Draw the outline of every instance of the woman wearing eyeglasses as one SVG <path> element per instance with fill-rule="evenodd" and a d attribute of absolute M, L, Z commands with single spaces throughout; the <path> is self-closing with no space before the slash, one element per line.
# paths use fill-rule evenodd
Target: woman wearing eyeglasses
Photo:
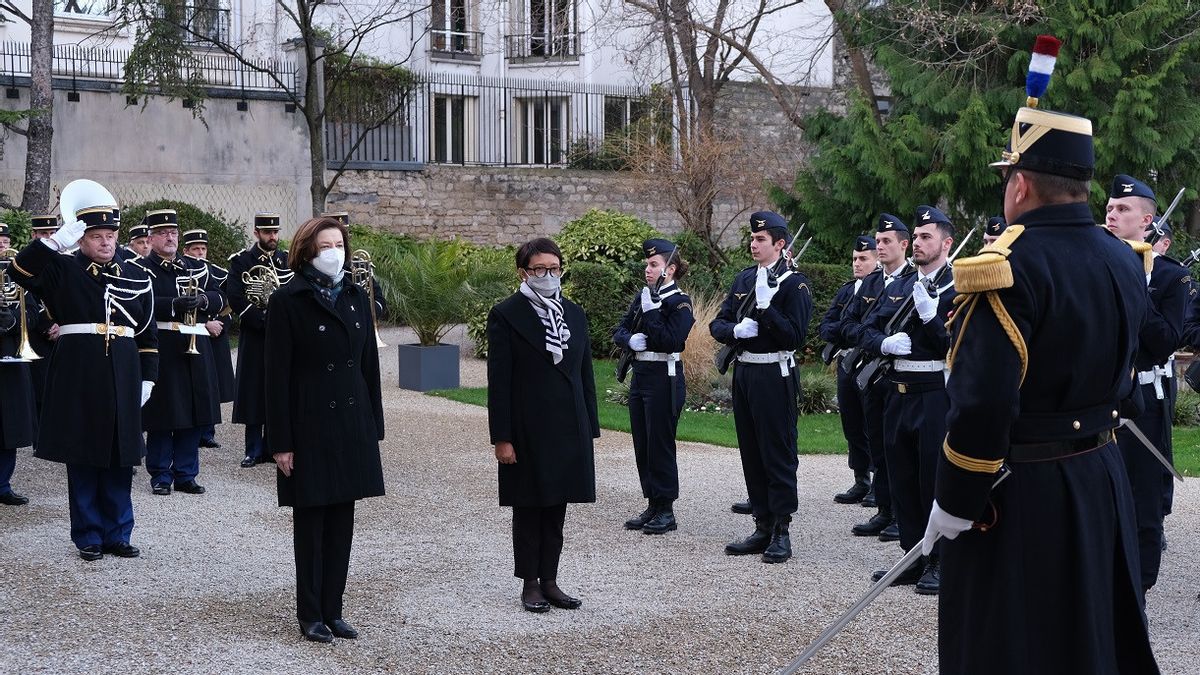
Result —
<path fill-rule="evenodd" d="M 519 291 L 495 306 L 488 316 L 488 405 L 490 436 L 499 466 L 499 505 L 512 506 L 515 576 L 523 580 L 521 600 L 526 611 L 545 612 L 552 606 L 575 610 L 583 603 L 561 591 L 556 581 L 562 546 L 566 504 L 595 502 L 595 478 L 593 439 L 600 436 L 586 315 L 579 306 L 562 297 L 560 285 L 563 268 L 562 253 L 553 241 L 540 237 L 521 245 L 515 256 L 521 283 Z"/>

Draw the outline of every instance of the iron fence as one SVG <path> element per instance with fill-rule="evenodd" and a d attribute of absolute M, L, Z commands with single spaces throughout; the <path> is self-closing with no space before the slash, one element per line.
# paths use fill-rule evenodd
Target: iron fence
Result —
<path fill-rule="evenodd" d="M 483 33 L 479 31 L 461 31 L 433 28 L 429 29 L 430 51 L 435 58 L 448 58 L 478 61 L 482 58 L 482 49 Z"/>
<path fill-rule="evenodd" d="M 440 73 L 417 73 L 413 87 L 393 95 L 385 106 L 377 94 L 363 95 L 361 99 L 342 94 L 327 106 L 326 137 L 327 165 L 334 170 L 345 161 L 346 168 L 408 169 L 427 164 L 454 164 L 466 166 L 512 166 L 602 168 L 593 162 L 606 140 L 621 134 L 656 108 L 646 105 L 648 91 L 644 88 L 522 79 L 496 78 Z"/>

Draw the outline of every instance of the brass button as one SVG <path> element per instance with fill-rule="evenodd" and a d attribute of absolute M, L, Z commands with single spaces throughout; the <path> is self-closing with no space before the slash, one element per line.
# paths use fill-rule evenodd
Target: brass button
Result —
<path fill-rule="evenodd" d="M 334 401 L 330 401 L 329 406 L 331 409 L 336 408 L 336 402 Z"/>
<path fill-rule="evenodd" d="M 353 397 L 349 397 L 347 402 L 349 406 L 353 406 L 355 404 L 355 400 Z"/>
<path fill-rule="evenodd" d="M 1072 425 L 1073 429 L 1077 430 L 1081 429 L 1081 425 L 1080 421 L 1076 420 L 1071 423 L 1073 424 Z"/>
<path fill-rule="evenodd" d="M 355 327 L 358 328 L 362 327 L 361 326 L 360 322 L 355 321 Z"/>
<path fill-rule="evenodd" d="M 1112 417 L 1113 419 L 1117 419 L 1119 416 L 1119 414 L 1117 410 L 1113 410 L 1112 413 Z"/>
<path fill-rule="evenodd" d="M 327 370 L 331 372 L 334 370 L 334 364 L 330 363 L 328 364 L 327 365 Z"/>
<path fill-rule="evenodd" d="M 318 329 L 320 332 L 324 332 L 326 330 L 326 326 L 324 325 L 320 325 L 319 324 Z"/>
<path fill-rule="evenodd" d="M 347 366 L 352 368 L 354 366 L 354 362 L 353 359 L 351 359 L 347 361 Z"/>

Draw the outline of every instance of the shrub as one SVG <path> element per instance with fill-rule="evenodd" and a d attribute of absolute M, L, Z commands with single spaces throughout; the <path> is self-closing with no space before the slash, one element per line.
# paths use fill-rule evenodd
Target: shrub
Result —
<path fill-rule="evenodd" d="M 8 226 L 11 248 L 19 249 L 31 240 L 31 224 L 32 216 L 27 212 L 17 209 L 10 209 L 0 214 L 0 220 Z"/>
<path fill-rule="evenodd" d="M 621 272 L 621 267 L 610 264 L 587 262 L 572 262 L 570 269 L 570 279 L 564 287 L 564 294 L 582 307 L 589 321 L 589 337 L 594 358 L 607 358 L 617 350 L 611 336 L 613 330 L 620 322 L 634 295 L 629 281 Z"/>
<path fill-rule="evenodd" d="M 376 274 L 388 297 L 394 316 L 415 330 L 420 346 L 432 346 L 438 344 L 452 325 L 466 320 L 471 302 L 476 301 L 476 294 L 470 282 L 470 267 L 461 263 L 458 241 L 444 242 L 427 242 L 407 248 L 397 245 L 397 250 L 388 251 L 376 268 Z"/>
<path fill-rule="evenodd" d="M 519 284 L 519 278 L 515 269 L 515 252 L 512 247 L 498 248 L 472 247 L 464 247 L 464 263 L 470 265 L 473 271 L 473 285 L 478 295 L 468 308 L 467 333 L 474 343 L 473 353 L 476 358 L 486 358 L 488 346 L 486 332 L 487 316 L 492 306 L 515 292 Z"/>
<path fill-rule="evenodd" d="M 802 390 L 799 402 L 799 411 L 800 415 L 817 414 L 822 414 L 837 410 L 836 394 L 837 390 L 836 377 L 825 370 L 803 370 L 800 377 Z"/>
<path fill-rule="evenodd" d="M 802 351 L 797 353 L 797 361 L 818 362 L 824 343 L 819 336 L 819 327 L 821 319 L 830 306 L 838 289 L 853 277 L 847 266 L 811 263 L 806 263 L 802 261 L 799 265 L 799 269 L 808 279 L 813 302 L 812 313 L 808 329 L 806 345 Z"/>
<path fill-rule="evenodd" d="M 715 388 L 722 386 L 729 387 L 729 382 L 723 382 L 714 364 L 714 357 L 720 346 L 710 333 L 708 326 L 720 308 L 721 296 L 697 295 L 691 294 L 692 309 L 695 322 L 689 334 L 685 348 L 681 355 L 684 373 L 687 381 L 689 407 L 697 407 L 711 401 L 711 394 Z"/>
<path fill-rule="evenodd" d="M 641 244 L 646 239 L 661 236 L 649 223 L 634 216 L 618 212 L 592 209 L 579 218 L 565 224 L 561 232 L 555 239 L 563 253 L 565 265 L 573 269 L 576 263 L 584 262 L 597 263 L 608 263 L 623 267 L 630 259 L 641 259 L 642 253 Z"/>
<path fill-rule="evenodd" d="M 1174 426 L 1200 426 L 1200 394 L 1184 388 L 1180 388 L 1174 407 Z"/>
<path fill-rule="evenodd" d="M 121 226 L 119 234 L 119 242 L 128 243 L 129 226 L 140 224 L 147 211 L 161 209 L 174 209 L 178 214 L 180 234 L 180 253 L 182 253 L 182 233 L 194 229 L 205 229 L 209 239 L 207 259 L 220 266 L 227 267 L 227 257 L 244 249 L 248 243 L 244 224 L 238 220 L 227 220 L 223 213 L 212 214 L 186 202 L 167 200 L 158 200 L 122 208 L 121 214 Z"/>

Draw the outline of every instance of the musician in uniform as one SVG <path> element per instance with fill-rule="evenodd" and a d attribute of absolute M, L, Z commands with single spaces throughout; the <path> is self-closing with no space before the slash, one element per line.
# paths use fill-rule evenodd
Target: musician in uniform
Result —
<path fill-rule="evenodd" d="M 30 365 L 36 410 L 39 416 L 42 409 L 46 380 L 49 370 L 49 359 L 58 336 L 59 326 L 50 315 L 44 304 L 37 301 L 33 293 L 27 293 L 27 299 L 32 298 L 36 301 L 40 309 L 35 319 L 30 323 L 28 339 L 36 354 L 41 358 L 33 361 Z M 59 228 L 58 217 L 53 215 L 32 216 L 31 235 L 33 239 L 47 239 Z M 35 429 L 39 418 L 35 416 Z"/>
<path fill-rule="evenodd" d="M 756 528 L 749 537 L 726 545 L 725 552 L 731 555 L 762 554 L 763 563 L 779 563 L 791 558 L 789 523 L 798 505 L 796 478 L 797 462 L 798 381 L 793 353 L 803 347 L 812 310 L 812 298 L 807 279 L 798 272 L 787 269 L 787 262 L 779 263 L 789 237 L 786 220 L 776 213 L 761 211 L 750 216 L 750 254 L 755 263 L 738 274 L 709 331 L 717 341 L 737 349 L 733 386 L 734 419 L 744 475 Z M 740 307 L 750 307 L 744 314 L 739 314 Z"/>
<path fill-rule="evenodd" d="M 906 256 L 911 237 L 907 225 L 898 217 L 888 212 L 879 216 L 875 237 L 881 269 L 867 276 L 846 313 L 841 330 L 847 344 L 853 345 L 857 351 L 844 358 L 840 367 L 853 382 L 856 378 L 864 359 L 863 331 L 887 295 L 890 286 L 914 273 L 915 269 L 908 262 Z M 872 465 L 875 469 L 871 495 L 863 501 L 863 505 L 876 507 L 878 512 L 865 522 L 854 525 L 850 532 L 856 536 L 876 536 L 882 541 L 899 541 L 899 530 L 895 517 L 884 444 L 884 411 L 892 389 L 886 386 L 872 385 L 860 390 Z"/>
<path fill-rule="evenodd" d="M 150 252 L 149 231 L 144 217 L 141 223 L 133 225 L 129 228 L 129 241 L 123 246 L 118 249 L 117 256 L 123 261 L 136 260 L 146 256 Z"/>
<path fill-rule="evenodd" d="M 173 209 L 152 210 L 146 214 L 151 253 L 136 262 L 150 273 L 154 291 L 155 315 L 159 337 L 160 370 L 158 383 L 144 410 L 143 419 L 147 447 L 146 468 L 149 473 L 152 492 L 157 495 L 169 495 L 173 489 L 190 494 L 203 494 L 206 489 L 195 481 L 200 469 L 199 444 L 204 428 L 220 422 L 219 389 L 213 346 L 205 326 L 224 306 L 224 299 L 204 262 L 180 255 L 178 250 L 179 230 L 178 216 Z"/>
<path fill-rule="evenodd" d="M 947 216 L 934 206 L 917 206 L 912 234 L 912 258 L 918 271 L 891 283 L 863 330 L 860 344 L 866 352 L 888 359 L 888 373 L 875 387 L 886 387 L 884 418 L 884 449 L 887 460 L 891 500 L 899 529 L 901 547 L 907 552 L 920 543 L 932 503 L 937 464 L 945 434 L 945 418 L 949 405 L 945 387 L 945 355 L 950 344 L 945 324 L 954 305 L 953 278 L 946 259 L 953 243 L 954 229 Z M 918 559 L 892 583 L 896 585 L 915 584 L 917 594 L 938 594 L 940 578 L 936 546 L 923 562 Z M 886 575 L 886 568 L 872 575 L 876 581 Z"/>
<path fill-rule="evenodd" d="M 1156 204 L 1153 192 L 1146 184 L 1127 175 L 1117 175 L 1113 180 L 1106 208 L 1106 227 L 1115 235 L 1130 242 L 1147 255 L 1153 257 L 1153 266 L 1149 274 L 1150 309 L 1146 324 L 1140 332 L 1134 365 L 1144 411 L 1132 420 L 1154 446 L 1170 460 L 1173 411 L 1169 380 L 1174 376 L 1171 358 L 1182 339 L 1183 323 L 1193 287 L 1189 271 L 1175 260 L 1152 252 L 1152 246 L 1144 241 L 1146 228 L 1153 225 Z M 1122 427 L 1116 431 L 1116 438 L 1131 484 L 1136 511 L 1142 587 L 1147 591 L 1156 583 L 1161 560 L 1164 511 L 1171 474 L 1128 428 Z"/>
<path fill-rule="evenodd" d="M 32 295 L 26 292 L 13 280 L 12 259 L 17 253 L 10 248 L 11 236 L 7 224 L 0 223 L 0 276 L 5 280 L 0 287 L 0 359 L 5 359 L 0 365 L 0 489 L 0 504 L 15 506 L 27 504 L 29 499 L 13 491 L 11 481 L 16 465 L 17 448 L 33 445 L 36 426 L 34 393 L 30 364 L 21 353 L 22 348 L 31 349 L 25 341 L 28 337 L 28 330 L 40 313 L 40 305 Z M 23 308 L 26 316 L 20 315 Z"/>
<path fill-rule="evenodd" d="M 612 336 L 619 347 L 635 352 L 628 403 L 636 464 L 643 495 L 648 501 L 648 506 L 642 513 L 626 521 L 625 528 L 651 534 L 661 534 L 678 528 L 672 509 L 679 492 L 675 434 L 686 396 L 684 374 L 680 356 L 694 321 L 690 298 L 679 289 L 677 282 L 687 274 L 687 263 L 680 258 L 675 244 L 663 239 L 649 239 L 642 243 L 646 264 L 644 272 L 646 285 L 634 300 Z"/>
<path fill-rule="evenodd" d="M 113 216 L 114 198 L 91 181 L 76 181 L 64 188 L 61 206 L 67 221 L 58 231 L 25 247 L 12 264 L 13 279 L 42 298 L 61 326 L 46 385 L 46 404 L 34 456 L 66 464 L 72 539 L 84 560 L 98 560 L 106 553 L 122 557 L 136 557 L 141 552 L 129 543 L 134 521 L 131 497 L 132 468 L 140 463 L 143 451 L 141 409 L 151 393 L 158 373 L 157 334 L 153 319 L 153 296 L 147 274 L 135 265 L 114 260 L 118 226 Z M 71 255 L 58 254 L 78 243 L 80 249 Z M 94 206 L 107 200 L 112 206 Z"/>
<path fill-rule="evenodd" d="M 272 213 L 259 213 L 254 216 L 254 245 L 229 257 L 229 273 L 226 285 L 230 307 L 238 317 L 240 330 L 232 421 L 245 426 L 245 454 L 241 467 L 250 467 L 269 461 L 272 453 L 267 450 L 268 440 L 264 438 L 263 427 L 265 420 L 265 361 L 267 348 L 265 337 L 267 297 L 263 297 L 253 287 L 248 294 L 246 279 L 253 268 L 265 268 L 282 282 L 290 278 L 287 252 L 278 249 L 280 215 Z"/>
<path fill-rule="evenodd" d="M 234 374 L 231 348 L 228 330 L 232 322 L 232 313 L 227 302 L 217 314 L 205 323 L 205 328 L 212 342 L 217 374 L 220 403 L 232 402 L 234 397 Z M 182 248 L 185 256 L 202 261 L 207 265 L 209 275 L 215 282 L 218 289 L 226 298 L 228 271 L 208 260 L 208 235 L 205 229 L 192 229 L 182 233 Z M 212 448 L 221 448 L 220 443 L 215 438 L 215 424 L 204 429 L 199 447 Z"/>
<path fill-rule="evenodd" d="M 846 348 L 853 346 L 847 343 L 842 332 L 842 322 L 856 294 L 862 286 L 864 279 L 879 267 L 875 238 L 868 236 L 859 236 L 855 242 L 852 255 L 852 279 L 839 288 L 819 327 L 820 337 L 827 342 L 831 355 L 827 362 L 834 364 L 837 374 L 837 399 L 843 433 L 848 445 L 848 463 L 856 481 L 848 490 L 833 496 L 836 503 L 852 504 L 861 502 L 871 490 L 871 460 L 860 393 L 851 376 L 839 367 Z"/>
<path fill-rule="evenodd" d="M 995 242 L 1007 227 L 1007 224 L 1002 216 L 994 216 L 989 218 L 985 226 L 983 237 L 983 241 L 984 245 L 989 245 Z"/>
<path fill-rule="evenodd" d="M 1026 107 L 1018 111 L 1001 166 L 1007 227 L 1000 239 L 977 256 L 955 262 L 957 301 L 952 325 L 947 430 L 923 550 L 942 535 L 939 609 L 940 673 L 1157 673 L 1144 616 L 1133 501 L 1122 457 L 1112 436 L 1123 406 L 1134 394 L 1136 383 L 1131 377 L 1140 329 L 1150 312 L 1142 258 L 1104 228 L 1096 227 L 1087 202 L 1094 163 L 1090 120 Z M 1007 462 L 1012 475 L 992 489 Z"/>

